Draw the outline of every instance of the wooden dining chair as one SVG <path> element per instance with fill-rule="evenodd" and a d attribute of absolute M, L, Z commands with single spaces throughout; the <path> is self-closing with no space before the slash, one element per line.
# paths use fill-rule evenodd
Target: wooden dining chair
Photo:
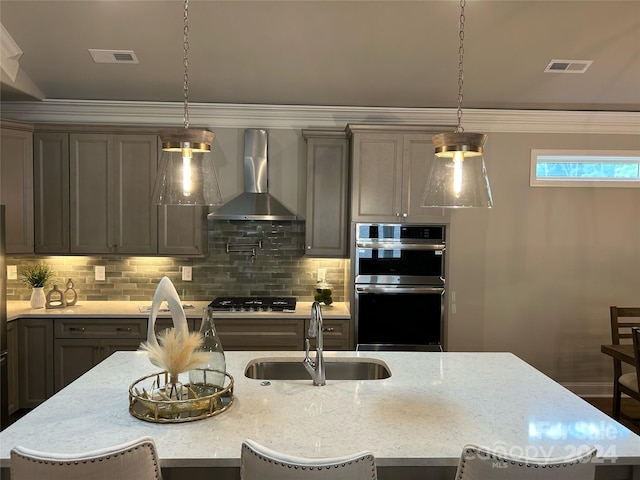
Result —
<path fill-rule="evenodd" d="M 375 457 L 371 452 L 365 451 L 339 457 L 321 458 L 314 458 L 294 456 L 275 451 L 257 443 L 248 439 L 242 443 L 240 480 L 377 480 Z"/>
<path fill-rule="evenodd" d="M 639 401 L 640 401 L 640 327 L 631 327 L 632 333 L 633 349 L 635 361 L 635 371 L 633 372 L 622 374 L 618 379 L 619 387 L 620 391 Z M 629 416 L 621 412 L 621 415 L 632 422 L 640 426 L 640 419 Z"/>
<path fill-rule="evenodd" d="M 632 344 L 632 328 L 636 327 L 640 327 L 640 307 L 624 307 L 610 306 L 610 311 L 612 342 L 615 345 Z M 630 416 L 621 410 L 621 404 L 622 394 L 625 394 L 639 401 L 640 401 L 640 395 L 637 389 L 633 389 L 628 386 L 628 380 L 636 375 L 638 368 L 628 376 L 630 374 L 623 374 L 621 361 L 613 358 L 614 374 L 613 404 L 612 413 L 613 417 L 618 421 L 622 418 L 634 422 L 638 422 L 635 418 Z M 624 375 L 625 383 L 620 381 Z"/>
<path fill-rule="evenodd" d="M 595 479 L 595 465 L 594 458 L 597 452 L 596 447 L 589 447 L 584 451 L 571 456 L 550 458 L 542 457 L 525 457 L 510 455 L 494 451 L 475 445 L 468 445 L 463 448 L 454 480 L 591 480 Z"/>
<path fill-rule="evenodd" d="M 65 454 L 36 451 L 20 446 L 14 447 L 10 453 L 11 458 L 10 467 L 11 480 L 32 480 L 36 479 L 63 480 L 162 480 L 155 443 L 151 437 L 143 437 L 132 441 L 107 448 L 78 454 Z"/>

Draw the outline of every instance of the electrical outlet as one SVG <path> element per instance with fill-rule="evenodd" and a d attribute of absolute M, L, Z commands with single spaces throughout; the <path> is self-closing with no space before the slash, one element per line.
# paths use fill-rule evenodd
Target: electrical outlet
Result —
<path fill-rule="evenodd" d="M 104 281 L 106 278 L 105 270 L 105 266 L 95 266 L 94 269 L 95 276 L 95 280 L 102 281 Z"/>
<path fill-rule="evenodd" d="M 185 281 L 192 281 L 192 267 L 190 266 L 183 266 L 182 269 L 182 280 Z"/>
<path fill-rule="evenodd" d="M 7 268 L 7 280 L 17 280 L 17 266 L 15 265 L 8 265 Z"/>

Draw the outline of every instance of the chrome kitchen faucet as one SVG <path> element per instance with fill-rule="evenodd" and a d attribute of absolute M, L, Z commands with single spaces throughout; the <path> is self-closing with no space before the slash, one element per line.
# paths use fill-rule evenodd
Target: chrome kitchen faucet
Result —
<path fill-rule="evenodd" d="M 323 356 L 323 322 L 320 303 L 315 300 L 311 306 L 310 325 L 308 332 L 308 338 L 305 339 L 305 357 L 303 363 L 305 368 L 309 373 L 313 380 L 313 385 L 318 386 L 322 386 L 326 384 L 325 366 Z M 309 355 L 310 349 L 310 343 L 309 338 L 316 338 L 316 353 L 315 362 L 311 360 Z"/>

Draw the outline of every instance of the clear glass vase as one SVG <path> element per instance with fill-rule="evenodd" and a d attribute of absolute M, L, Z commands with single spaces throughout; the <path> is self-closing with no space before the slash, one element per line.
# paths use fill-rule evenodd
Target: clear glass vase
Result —
<path fill-rule="evenodd" d="M 191 387 L 199 397 L 207 396 L 223 389 L 225 381 L 226 365 L 225 356 L 221 341 L 217 335 L 213 319 L 213 310 L 208 307 L 204 308 L 200 332 L 203 338 L 203 344 L 200 350 L 207 353 L 207 361 L 189 372 L 189 380 Z"/>

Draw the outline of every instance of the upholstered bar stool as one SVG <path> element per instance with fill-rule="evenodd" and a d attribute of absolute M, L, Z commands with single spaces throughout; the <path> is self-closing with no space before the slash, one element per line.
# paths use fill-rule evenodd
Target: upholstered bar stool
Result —
<path fill-rule="evenodd" d="M 143 437 L 138 439 L 111 447 L 79 454 L 57 454 L 37 451 L 19 446 L 14 447 L 11 451 L 11 463 L 10 467 L 12 480 L 34 480 L 38 479 L 55 480 L 162 480 L 155 443 L 151 437 Z"/>
<path fill-rule="evenodd" d="M 312 458 L 293 456 L 278 452 L 270 449 L 251 440 L 245 440 L 242 445 L 241 458 L 241 480 L 377 480 L 377 473 L 374 455 L 370 452 L 365 451 L 339 457 L 323 458 Z"/>
<path fill-rule="evenodd" d="M 493 451 L 474 445 L 468 445 L 464 447 L 460 458 L 455 480 L 593 480 L 595 476 L 595 467 L 594 458 L 597 452 L 595 447 L 591 447 L 582 453 L 571 456 L 550 458 L 537 457 L 533 458 L 513 456 Z"/>

